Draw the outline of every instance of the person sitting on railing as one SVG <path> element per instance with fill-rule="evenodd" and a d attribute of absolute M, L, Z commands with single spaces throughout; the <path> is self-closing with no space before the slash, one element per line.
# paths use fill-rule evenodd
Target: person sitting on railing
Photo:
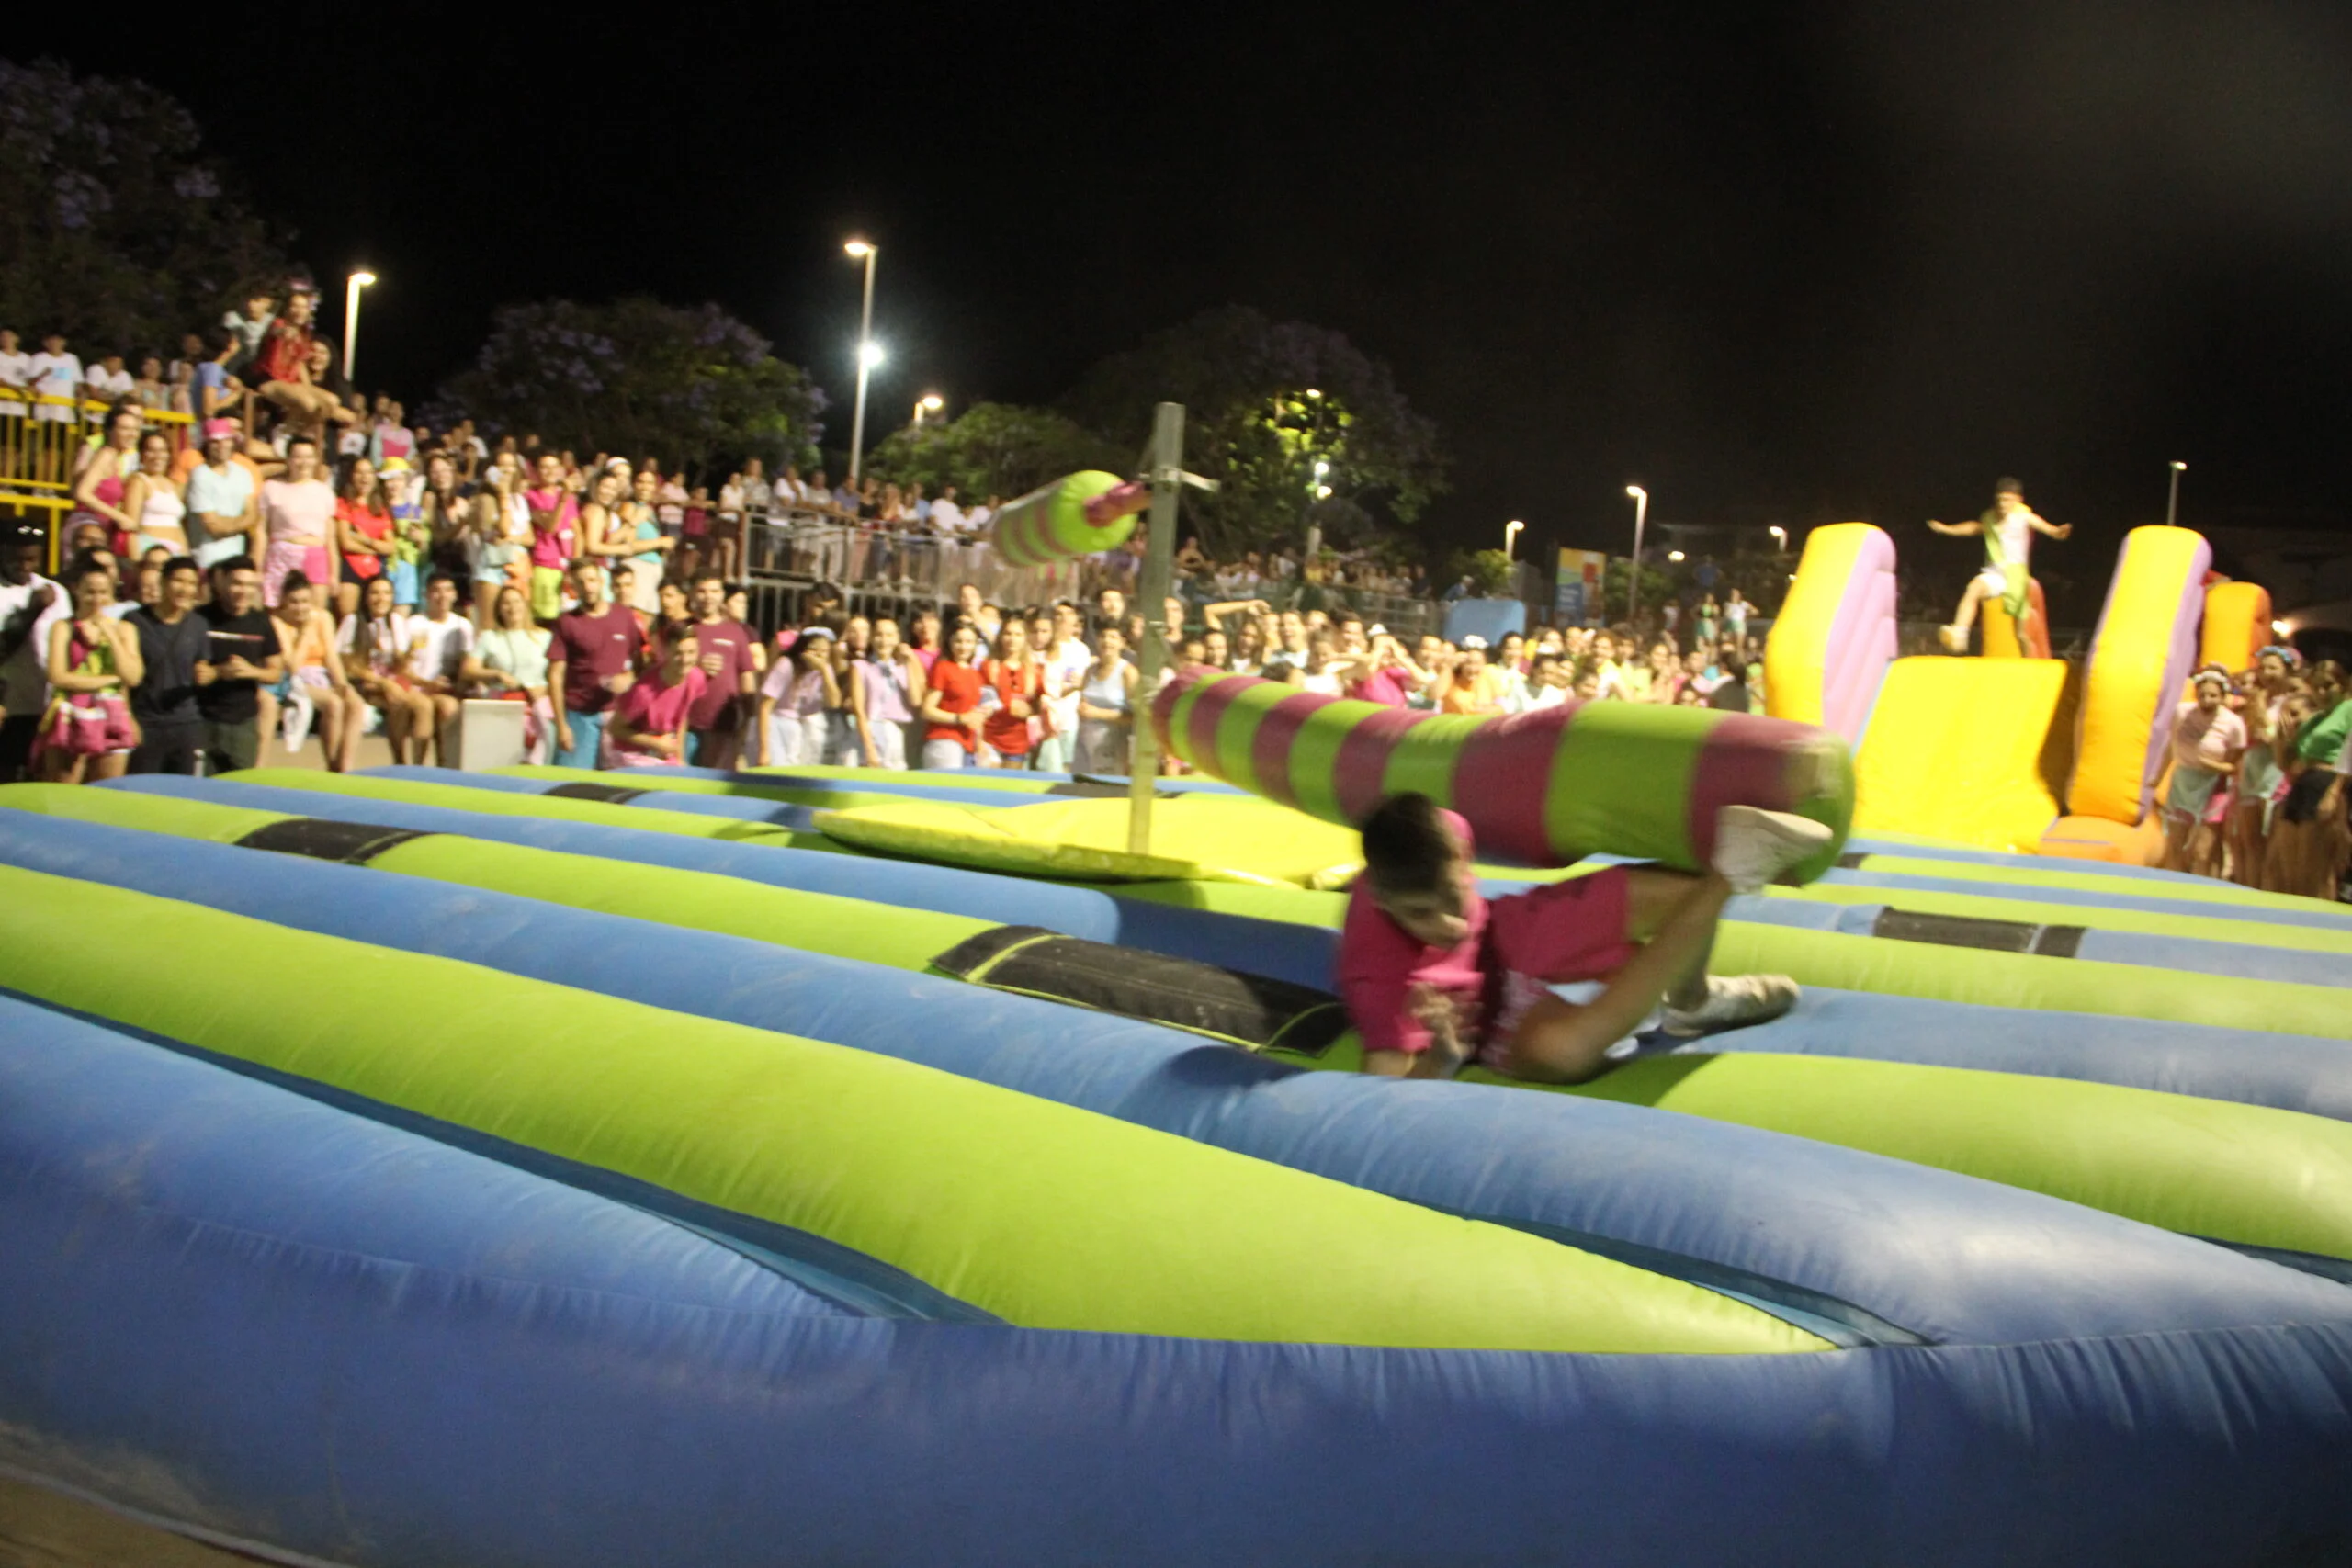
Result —
<path fill-rule="evenodd" d="M 253 362 L 259 395 L 315 437 L 322 437 L 326 423 L 348 424 L 357 417 L 344 405 L 334 391 L 318 383 L 313 372 L 313 335 L 311 327 L 317 298 L 304 284 L 291 287 L 285 310 L 269 321 Z"/>
<path fill-rule="evenodd" d="M 32 378 L 30 369 L 32 355 L 22 351 L 18 333 L 0 327 L 0 418 L 24 418 L 28 412 L 28 405 L 18 397 L 8 394 L 28 394 Z"/>

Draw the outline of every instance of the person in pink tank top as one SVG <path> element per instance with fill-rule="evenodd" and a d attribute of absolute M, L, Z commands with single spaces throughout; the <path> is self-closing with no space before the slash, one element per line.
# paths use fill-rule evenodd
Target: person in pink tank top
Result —
<path fill-rule="evenodd" d="M 553 454 L 542 454 L 537 461 L 537 485 L 523 491 L 523 501 L 529 511 L 532 529 L 530 598 L 534 615 L 543 623 L 550 623 L 562 614 L 562 595 L 565 572 L 580 552 L 578 502 L 566 484 L 562 460 Z"/>

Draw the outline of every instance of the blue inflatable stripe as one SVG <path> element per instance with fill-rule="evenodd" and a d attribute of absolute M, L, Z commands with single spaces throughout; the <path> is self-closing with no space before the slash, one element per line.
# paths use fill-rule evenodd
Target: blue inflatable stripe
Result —
<path fill-rule="evenodd" d="M 645 796 L 620 804 L 763 822 L 799 830 L 812 829 L 817 808 L 748 795 L 737 796 L 673 791 L 650 791 Z M 359 770 L 363 775 L 406 782 L 480 789 L 501 793 L 541 795 L 558 793 L 568 782 L 413 765 L 398 765 Z M 628 773 L 610 774 L 612 789 L 630 789 Z"/>
<path fill-rule="evenodd" d="M 2144 895 L 2135 891 L 2096 891 L 2018 885 L 2007 886 L 1981 881 L 1928 876 L 1908 873 L 1836 869 L 1825 874 L 1822 882 L 1896 891 L 1906 889 L 2013 898 L 2053 905 L 2140 910 L 2146 912 L 2222 919 L 2256 924 L 2277 924 L 2352 931 L 2352 911 L 2342 915 L 2324 908 L 2301 909 L 2164 897 L 2160 888 Z"/>
<path fill-rule="evenodd" d="M 773 1568 L 778 1562 L 1183 1568 L 1206 1562 L 1443 1568 L 1558 1561 L 1565 1541 L 1589 1568 L 1801 1568 L 1884 1562 L 2203 1568 L 2216 1562 L 2309 1561 L 2352 1529 L 2343 1456 L 2352 1446 L 2352 1326 L 2328 1322 L 2042 1343 L 1770 1357 L 1553 1356 L 1250 1344 L 747 1313 L 601 1294 L 592 1301 L 480 1272 L 439 1278 L 380 1266 L 365 1224 L 328 1248 L 112 1201 L 74 1202 L 0 1153 L 0 1255 L 72 1266 L 0 1271 L 0 1464 L 266 1551 L 362 1565 L 486 1561 L 517 1568 Z M 416 1213 L 476 1251 L 500 1235 L 536 1244 L 539 1228 L 510 1202 L 466 1191 Z"/>
<path fill-rule="evenodd" d="M 1807 986 L 1795 1010 L 1772 1022 L 1668 1046 L 1682 1052 L 1754 1052 L 1847 1056 L 2080 1079 L 2255 1104 L 2352 1121 L 2352 1052 L 2343 1041 L 2172 1021 L 1977 1005 Z M 1650 1049 L 1668 1042 L 1660 1034 L 1644 1043 Z"/>
<path fill-rule="evenodd" d="M 196 902 L 290 926 L 445 955 L 673 1010 L 875 1050 L 1453 1212 L 1615 1242 L 1712 1266 L 1685 1276 L 1819 1314 L 1853 1304 L 1843 1322 L 1860 1337 L 1887 1323 L 1936 1340 L 2008 1341 L 2270 1321 L 2352 1309 L 2339 1287 L 2043 1196 L 1803 1139 L 1609 1102 L 1464 1085 L 1413 1085 L 1295 1070 L 1164 1029 L 931 977 L 396 874 L 88 824 L 0 812 L 0 862 Z"/>
<path fill-rule="evenodd" d="M 2093 927 L 2084 932 L 2075 954 L 2083 959 L 2243 978 L 2352 987 L 2352 956 L 2162 934 L 2102 930 Z M 1899 890 L 1891 889 L 1887 904 L 1852 904 L 1753 897 L 1733 898 L 1725 914 L 1732 919 L 1866 936 L 1872 935 L 1876 920 L 1890 908 L 1904 908 Z"/>
<path fill-rule="evenodd" d="M 298 789 L 152 774 L 123 777 L 100 786 L 330 819 L 442 832 L 642 863 L 710 872 L 763 883 L 1011 924 L 1029 924 L 1084 939 L 1136 947 L 1318 987 L 1329 985 L 1334 933 L 1322 928 L 1236 917 L 1116 897 L 1093 889 L 921 863 L 646 832 L 545 818 L 506 817 Z"/>

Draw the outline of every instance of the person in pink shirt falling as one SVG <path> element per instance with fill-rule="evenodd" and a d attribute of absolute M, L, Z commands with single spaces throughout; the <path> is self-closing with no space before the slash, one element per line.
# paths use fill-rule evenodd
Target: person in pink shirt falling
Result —
<path fill-rule="evenodd" d="M 1785 976 L 1710 976 L 1705 971 L 1721 912 L 1733 892 L 1752 893 L 1829 841 L 1830 829 L 1803 818 L 1736 805 L 1722 811 L 1711 868 L 1696 876 L 1649 866 L 1614 866 L 1490 900 L 1477 891 L 1469 824 L 1419 793 L 1387 796 L 1362 825 L 1364 868 L 1352 889 L 1339 949 L 1339 992 L 1363 1043 L 1365 1072 L 1398 1077 L 1451 1077 L 1468 1059 L 1504 1076 L 1539 1082 L 1580 1083 L 1608 1069 L 1607 1053 L 1662 1004 L 1667 1032 L 1690 1037 L 1777 1018 L 1796 1003 L 1799 987 Z M 1551 986 L 1602 980 L 1599 994 L 1581 1005 L 1555 996 Z"/>
<path fill-rule="evenodd" d="M 707 680 L 699 666 L 700 653 L 695 632 L 688 628 L 673 638 L 661 665 L 647 677 L 637 682 L 616 702 L 606 732 L 606 767 L 682 766 L 684 759 L 690 709 L 705 689 Z"/>
<path fill-rule="evenodd" d="M 535 486 L 523 491 L 523 500 L 529 512 L 532 533 L 529 595 L 534 615 L 544 625 L 551 625 L 563 612 L 563 590 L 566 570 L 580 554 L 579 501 L 568 484 L 563 462 L 557 455 L 544 453 L 537 458 Z"/>

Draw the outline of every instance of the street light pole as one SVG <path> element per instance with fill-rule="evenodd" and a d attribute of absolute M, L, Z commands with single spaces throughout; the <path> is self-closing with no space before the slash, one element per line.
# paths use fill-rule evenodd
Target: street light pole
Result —
<path fill-rule="evenodd" d="M 864 421 L 869 374 L 876 356 L 871 333 L 877 247 L 862 240 L 853 240 L 844 244 L 845 254 L 864 261 L 863 301 L 857 358 L 857 372 L 848 475 L 848 484 L 854 491 L 861 473 Z"/>
<path fill-rule="evenodd" d="M 377 281 L 375 275 L 366 270 L 354 270 L 347 278 L 342 375 L 346 383 L 351 382 L 355 374 L 356 344 L 362 290 Z"/>
<path fill-rule="evenodd" d="M 1627 617 L 1629 623 L 1634 619 L 1638 610 L 1639 572 L 1648 496 L 1645 487 L 1630 484 L 1626 488 L 1626 494 L 1636 502 L 1634 550 L 1629 575 L 1629 593 Z"/>
<path fill-rule="evenodd" d="M 2166 522 L 2167 526 L 2177 526 L 2177 503 L 2180 476 L 2187 467 L 2184 461 L 2173 460 L 2169 465 L 2170 474 Z"/>
<path fill-rule="evenodd" d="M 1505 552 L 1507 559 L 1515 559 L 1515 542 L 1517 535 L 1525 526 L 1521 520 L 1512 520 L 1507 523 L 1505 533 Z"/>

